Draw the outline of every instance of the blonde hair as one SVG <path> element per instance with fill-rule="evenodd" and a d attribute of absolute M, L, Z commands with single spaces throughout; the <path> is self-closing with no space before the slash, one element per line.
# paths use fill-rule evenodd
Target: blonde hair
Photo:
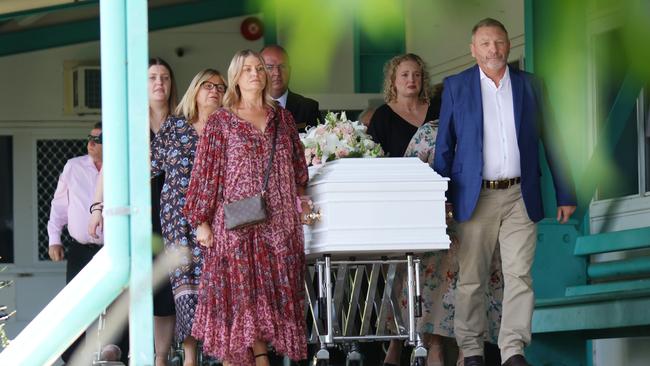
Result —
<path fill-rule="evenodd" d="M 238 81 L 241 75 L 245 60 L 247 57 L 252 56 L 257 58 L 263 67 L 265 64 L 261 56 L 256 52 L 249 49 L 238 51 L 234 56 L 228 68 L 228 83 L 229 87 L 226 92 L 223 98 L 223 107 L 227 108 L 231 110 L 241 101 L 241 92 L 238 83 Z M 266 81 L 264 88 L 262 92 L 263 103 L 275 110 L 276 105 L 270 95 L 269 92 L 271 80 L 268 72 L 264 69 L 264 74 Z"/>
<path fill-rule="evenodd" d="M 431 97 L 430 76 L 425 62 L 417 55 L 410 53 L 406 54 L 400 55 L 394 57 L 385 64 L 384 69 L 384 80 L 383 87 L 384 99 L 387 104 L 396 100 L 397 96 L 396 90 L 394 85 L 396 76 L 396 70 L 401 63 L 407 61 L 412 61 L 419 65 L 421 73 L 421 89 L 418 96 L 418 99 L 423 102 L 429 103 Z"/>
<path fill-rule="evenodd" d="M 204 82 L 215 76 L 219 76 L 223 80 L 222 75 L 215 69 L 208 68 L 197 73 L 190 83 L 187 90 L 183 96 L 179 104 L 174 112 L 177 116 L 184 116 L 188 123 L 194 123 L 198 115 L 198 108 L 196 100 L 196 97 L 200 90 Z"/>

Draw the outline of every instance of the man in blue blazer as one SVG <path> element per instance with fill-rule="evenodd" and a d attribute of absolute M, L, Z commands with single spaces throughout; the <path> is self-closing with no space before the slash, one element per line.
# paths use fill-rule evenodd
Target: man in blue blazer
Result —
<path fill-rule="evenodd" d="M 562 160 L 551 139 L 545 137 L 544 123 L 547 116 L 542 85 L 530 74 L 509 68 L 507 64 L 510 45 L 506 28 L 497 20 L 486 18 L 473 27 L 470 49 L 478 65 L 445 79 L 434 161 L 434 169 L 443 176 L 451 178 L 447 197 L 452 206 L 447 214 L 454 217 L 458 223 L 459 246 L 458 257 L 460 269 L 455 300 L 456 307 L 454 328 L 457 341 L 465 357 L 465 366 L 483 366 L 483 342 L 485 334 L 486 314 L 484 295 L 493 253 L 500 246 L 505 284 L 501 325 L 498 343 L 506 366 L 528 366 L 523 354 L 524 347 L 531 341 L 531 326 L 534 298 L 530 273 L 536 244 L 536 222 L 544 217 L 542 205 L 540 176 L 539 141 L 543 139 L 555 186 L 558 209 L 557 218 L 562 223 L 566 222 L 574 211 L 576 202 L 574 189 L 568 174 L 561 169 Z"/>

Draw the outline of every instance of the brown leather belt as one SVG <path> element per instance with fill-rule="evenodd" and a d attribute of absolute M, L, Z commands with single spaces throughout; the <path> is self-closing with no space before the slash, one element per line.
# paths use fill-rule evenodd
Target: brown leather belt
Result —
<path fill-rule="evenodd" d="M 521 178 L 519 177 L 515 177 L 517 178 L 513 178 L 502 180 L 483 180 L 481 186 L 482 188 L 491 189 L 506 189 L 511 187 L 512 186 L 521 182 Z"/>

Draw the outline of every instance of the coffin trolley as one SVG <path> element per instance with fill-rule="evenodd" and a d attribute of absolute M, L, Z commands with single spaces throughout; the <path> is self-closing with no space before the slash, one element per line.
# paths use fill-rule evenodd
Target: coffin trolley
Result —
<path fill-rule="evenodd" d="M 445 194 L 448 180 L 439 176 L 426 164 L 415 158 L 383 158 L 379 159 L 343 159 L 327 163 L 317 168 L 310 168 L 310 179 L 308 191 L 314 203 L 313 224 L 305 227 L 305 252 L 309 263 L 305 283 L 306 288 L 309 343 L 321 345 L 313 360 L 314 365 L 328 365 L 330 358 L 329 348 L 336 346 L 347 351 L 347 365 L 361 365 L 363 357 L 359 351 L 359 342 L 401 340 L 414 347 L 411 359 L 412 365 L 425 365 L 427 353 L 416 327 L 416 319 L 421 313 L 420 285 L 419 281 L 420 261 L 417 254 L 449 248 L 445 219 Z M 403 316 L 399 307 L 397 292 L 406 291 L 407 310 Z M 387 328 L 394 328 L 390 334 Z"/>

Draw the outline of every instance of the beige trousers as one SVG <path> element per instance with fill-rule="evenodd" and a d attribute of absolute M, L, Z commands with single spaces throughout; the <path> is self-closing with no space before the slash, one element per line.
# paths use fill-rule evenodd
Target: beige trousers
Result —
<path fill-rule="evenodd" d="M 458 253 L 459 265 L 459 274 L 455 302 L 455 315 L 454 328 L 458 344 L 466 357 L 483 355 L 483 343 L 486 332 L 486 320 L 485 287 L 489 278 L 490 265 L 495 248 L 499 245 L 502 262 L 504 282 L 501 325 L 498 341 L 503 363 L 514 354 L 523 354 L 523 349 L 531 341 L 531 322 L 534 305 L 531 272 L 536 243 L 536 224 L 529 219 L 521 193 L 520 184 L 506 189 L 482 189 L 476 208 L 471 219 L 458 225 L 459 249 Z"/>

